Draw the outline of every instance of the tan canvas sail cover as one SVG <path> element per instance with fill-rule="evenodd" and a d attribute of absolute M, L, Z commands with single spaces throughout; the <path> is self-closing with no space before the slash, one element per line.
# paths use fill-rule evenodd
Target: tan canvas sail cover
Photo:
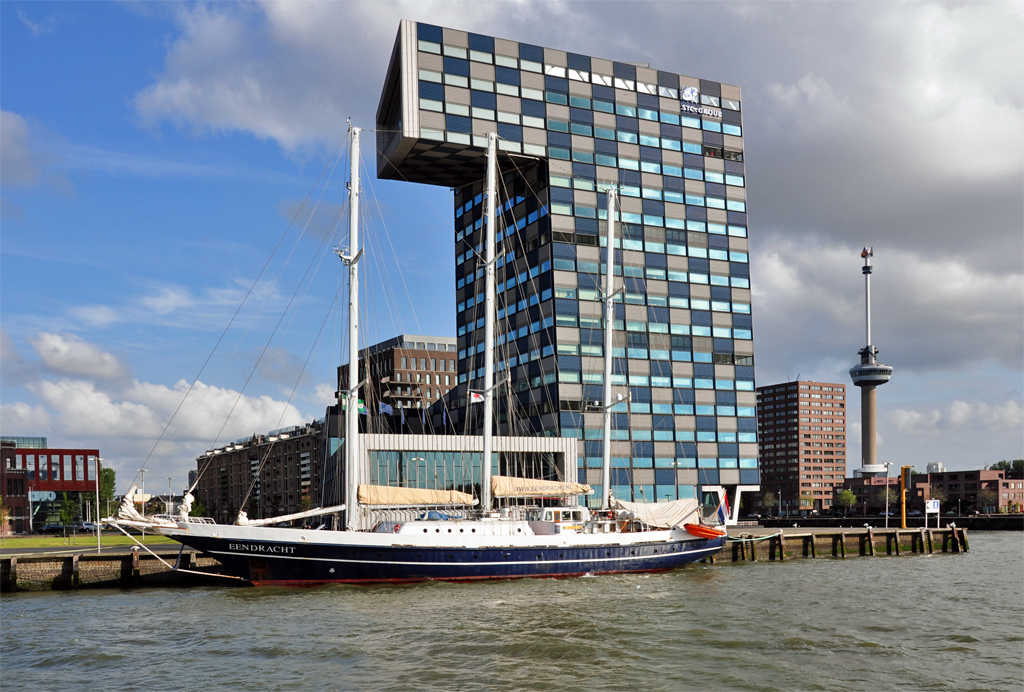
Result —
<path fill-rule="evenodd" d="M 564 497 L 585 494 L 593 494 L 593 490 L 590 485 L 575 483 L 502 476 L 491 476 L 491 487 L 492 495 L 496 497 Z"/>
<path fill-rule="evenodd" d="M 381 486 L 377 485 L 358 485 L 358 502 L 365 505 L 398 506 L 472 505 L 474 501 L 471 495 L 460 491 Z"/>
<path fill-rule="evenodd" d="M 699 505 L 696 499 L 686 499 L 669 502 L 657 503 L 637 503 L 621 501 L 616 499 L 613 504 L 614 509 L 627 510 L 649 526 L 665 528 L 680 527 L 685 523 L 700 523 Z"/>

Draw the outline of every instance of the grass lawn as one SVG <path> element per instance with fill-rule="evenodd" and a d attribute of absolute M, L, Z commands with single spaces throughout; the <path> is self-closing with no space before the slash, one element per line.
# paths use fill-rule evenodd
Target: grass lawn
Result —
<path fill-rule="evenodd" d="M 0 549 L 37 548 L 50 548 L 87 547 L 96 545 L 96 539 L 94 534 L 84 534 L 80 533 L 74 537 L 70 536 L 66 539 L 59 535 L 55 536 L 5 537 L 0 544 Z M 101 540 L 101 546 L 110 546 L 133 545 L 133 541 L 121 533 L 113 534 L 102 533 Z M 177 543 L 169 538 L 146 533 L 144 542 L 141 534 L 133 537 L 147 545 L 173 544 Z"/>

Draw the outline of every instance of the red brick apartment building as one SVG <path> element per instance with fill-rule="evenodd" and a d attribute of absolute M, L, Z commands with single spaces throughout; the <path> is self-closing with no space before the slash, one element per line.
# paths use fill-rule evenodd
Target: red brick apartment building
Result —
<path fill-rule="evenodd" d="M 782 500 L 780 509 L 784 512 L 805 514 L 812 510 L 823 512 L 831 510 L 834 488 L 843 485 L 846 473 L 846 388 L 844 384 L 798 380 L 756 388 L 760 451 L 761 491 Z"/>
<path fill-rule="evenodd" d="M 925 500 L 940 499 L 942 513 L 951 511 L 959 513 L 977 510 L 986 513 L 1020 512 L 1024 503 L 1024 478 L 1008 478 L 1012 474 L 999 470 L 984 469 L 963 471 L 946 471 L 939 473 L 912 473 L 907 498 L 907 511 L 925 511 Z M 887 479 L 882 478 L 848 478 L 843 487 L 835 487 L 835 493 L 847 487 L 856 495 L 859 503 L 851 510 L 855 514 L 875 514 L 884 510 L 885 498 L 883 491 Z M 893 466 L 893 477 L 889 478 L 889 486 L 896 491 L 896 502 L 889 505 L 890 511 L 899 513 L 899 469 Z"/>
<path fill-rule="evenodd" d="M 95 492 L 98 450 L 46 448 L 45 438 L 5 438 L 0 444 L 0 492 L 5 506 L 11 509 L 9 521 L 0 530 L 6 533 L 27 533 L 46 524 L 58 521 L 59 508 L 65 491 L 78 504 L 82 492 Z M 18 446 L 29 439 L 36 445 L 41 440 L 41 446 Z"/>

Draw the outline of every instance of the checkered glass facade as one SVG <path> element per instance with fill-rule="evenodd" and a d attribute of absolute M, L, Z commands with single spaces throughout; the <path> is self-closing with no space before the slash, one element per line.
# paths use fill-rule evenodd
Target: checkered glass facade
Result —
<path fill-rule="evenodd" d="M 499 434 L 567 435 L 584 440 L 579 480 L 599 485 L 602 450 L 603 319 L 600 295 L 605 269 L 606 188 L 614 184 L 620 195 L 615 268 L 624 289 L 615 305 L 612 385 L 629 398 L 613 410 L 611 486 L 616 498 L 656 502 L 694 496 L 695 484 L 754 485 L 758 482 L 753 353 L 740 89 L 717 82 L 424 24 L 403 23 L 378 115 L 379 172 L 382 176 L 454 187 L 459 393 L 448 404 L 459 429 L 479 429 L 479 407 L 466 402 L 466 390 L 483 388 L 484 150 L 488 131 L 499 134 L 497 273 L 496 380 L 509 379 L 496 401 Z"/>

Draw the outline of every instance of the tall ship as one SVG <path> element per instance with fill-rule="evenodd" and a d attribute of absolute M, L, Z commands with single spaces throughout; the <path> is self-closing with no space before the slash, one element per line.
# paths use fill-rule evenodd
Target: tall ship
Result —
<path fill-rule="evenodd" d="M 360 235 L 359 128 L 350 127 L 349 242 L 339 253 L 348 270 L 349 382 L 339 387 L 345 428 L 336 432 L 342 462 L 320 509 L 252 520 L 241 511 L 233 525 L 181 515 L 145 519 L 146 527 L 219 558 L 234 575 L 257 584 L 486 579 L 675 569 L 722 549 L 727 521 L 736 521 L 741 492 L 759 490 L 739 88 L 727 85 L 403 20 L 387 73 L 374 130 L 378 177 L 454 188 L 459 379 L 443 421 L 469 434 L 420 435 L 361 432 L 357 410 L 367 383 L 359 371 L 359 268 L 365 261 Z M 464 464 L 455 479 L 432 460 L 454 456 Z M 117 517 L 122 526 L 141 524 L 129 503 Z M 310 528 L 270 526 L 300 520 Z"/>

